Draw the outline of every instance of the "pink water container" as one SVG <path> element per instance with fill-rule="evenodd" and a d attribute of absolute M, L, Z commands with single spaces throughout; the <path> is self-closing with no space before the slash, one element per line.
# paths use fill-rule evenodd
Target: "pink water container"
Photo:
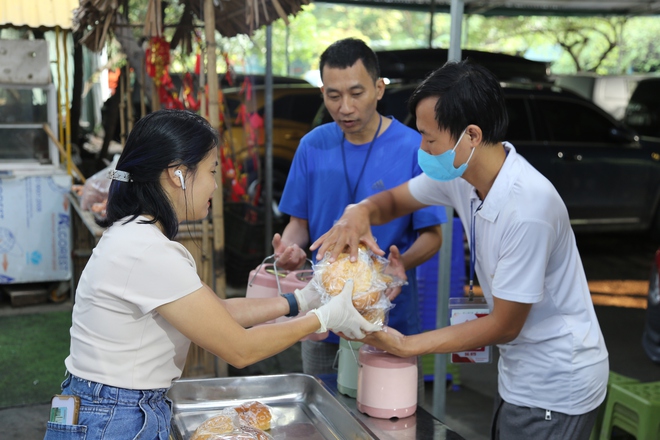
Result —
<path fill-rule="evenodd" d="M 414 414 L 417 408 L 417 357 L 402 358 L 385 352 L 368 345 L 363 345 L 359 351 L 359 358 L 357 390 L 357 407 L 359 411 L 373 417 L 383 419 L 396 418 L 405 418 Z"/>
<path fill-rule="evenodd" d="M 280 293 L 291 293 L 298 289 L 302 289 L 310 282 L 313 277 L 313 271 L 309 269 L 298 270 L 294 271 L 276 270 L 273 264 L 262 264 L 250 272 L 246 294 L 246 298 L 272 298 L 277 297 Z M 325 339 L 330 334 L 327 332 L 319 334 L 314 333 L 303 338 L 300 340 L 312 340 L 317 341 Z M 275 320 L 268 321 L 267 323 L 282 322 L 297 318 L 280 317 Z"/>

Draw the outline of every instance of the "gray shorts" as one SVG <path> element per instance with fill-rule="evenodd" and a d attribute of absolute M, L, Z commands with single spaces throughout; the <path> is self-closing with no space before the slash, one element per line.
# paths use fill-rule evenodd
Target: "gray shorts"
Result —
<path fill-rule="evenodd" d="M 598 408 L 581 415 L 571 415 L 543 409 L 517 406 L 503 401 L 498 393 L 495 399 L 495 405 L 491 433 L 491 440 L 526 440 L 530 439 L 539 440 L 588 440 L 596 420 Z"/>
<path fill-rule="evenodd" d="M 301 351 L 303 370 L 305 374 L 315 375 L 332 374 L 337 374 L 336 359 L 336 355 L 340 345 L 332 343 L 312 341 L 303 341 L 301 344 Z M 425 401 L 425 390 L 422 366 L 421 357 L 418 357 L 418 405 L 423 405 Z"/>

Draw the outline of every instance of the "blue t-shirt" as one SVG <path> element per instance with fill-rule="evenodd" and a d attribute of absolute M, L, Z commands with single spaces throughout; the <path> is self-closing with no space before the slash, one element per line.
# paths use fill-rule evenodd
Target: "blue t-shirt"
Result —
<path fill-rule="evenodd" d="M 421 140 L 420 134 L 392 118 L 392 123 L 375 141 L 362 175 L 358 183 L 358 178 L 365 162 L 370 143 L 355 145 L 344 139 L 346 170 L 341 149 L 343 133 L 335 122 L 317 127 L 302 138 L 294 158 L 280 203 L 279 209 L 286 214 L 307 220 L 311 243 L 330 229 L 341 216 L 345 207 L 379 192 L 395 187 L 422 173 L 417 161 L 417 153 Z M 444 207 L 431 206 L 394 220 L 384 225 L 372 227 L 372 232 L 380 248 L 387 252 L 391 245 L 396 245 L 403 254 L 418 237 L 417 230 L 446 222 L 447 218 Z M 404 334 L 415 334 L 421 332 L 415 270 L 407 270 L 408 285 L 403 287 L 401 293 L 394 301 L 395 307 L 390 311 L 388 324 Z M 326 341 L 338 343 L 338 337 L 332 333 Z M 352 194 L 355 189 L 356 198 L 352 200 Z M 346 175 L 350 184 L 349 189 Z"/>

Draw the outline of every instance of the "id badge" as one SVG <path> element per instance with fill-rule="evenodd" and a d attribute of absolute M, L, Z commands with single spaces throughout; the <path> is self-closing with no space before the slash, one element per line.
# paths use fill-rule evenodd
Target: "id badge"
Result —
<path fill-rule="evenodd" d="M 486 316 L 490 313 L 487 303 L 484 298 L 449 298 L 449 324 L 454 325 L 473 320 Z M 485 346 L 473 350 L 451 353 L 451 363 L 492 363 L 492 351 L 490 346 Z"/>

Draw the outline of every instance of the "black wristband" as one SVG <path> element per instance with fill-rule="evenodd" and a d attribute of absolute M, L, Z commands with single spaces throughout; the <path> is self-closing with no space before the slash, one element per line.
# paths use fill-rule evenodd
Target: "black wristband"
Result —
<path fill-rule="evenodd" d="M 288 317 L 294 317 L 298 315 L 299 313 L 299 307 L 296 299 L 294 294 L 292 293 L 287 293 L 280 295 L 283 297 L 288 301 L 290 309 L 289 313 L 284 316 Z"/>

